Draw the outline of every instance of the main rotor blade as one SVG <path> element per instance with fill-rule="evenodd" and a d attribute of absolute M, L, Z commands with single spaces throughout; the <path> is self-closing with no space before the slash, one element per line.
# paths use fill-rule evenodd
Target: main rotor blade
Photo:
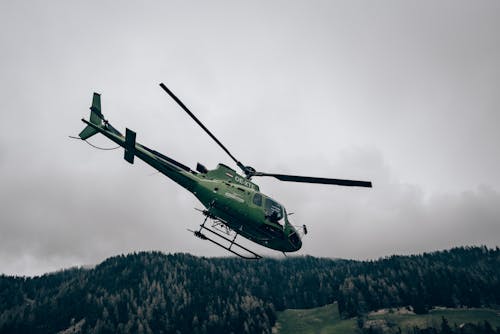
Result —
<path fill-rule="evenodd" d="M 315 177 L 299 176 L 279 174 L 265 173 L 261 173 L 257 172 L 256 176 L 267 176 L 274 177 L 282 181 L 297 182 L 309 183 L 324 184 L 345 186 L 372 187 L 372 183 L 367 181 L 348 180 L 340 179 L 336 179 Z"/>
<path fill-rule="evenodd" d="M 195 115 L 189 110 L 179 98 L 162 83 L 159 83 L 160 87 L 164 89 L 170 96 L 200 127 L 219 145 L 236 163 L 239 167 L 245 170 L 243 164 L 235 158 L 223 144 L 213 135 Z"/>

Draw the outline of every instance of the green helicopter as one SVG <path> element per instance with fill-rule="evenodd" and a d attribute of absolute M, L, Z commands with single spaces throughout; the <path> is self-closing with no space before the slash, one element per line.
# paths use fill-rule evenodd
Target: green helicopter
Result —
<path fill-rule="evenodd" d="M 107 121 L 102 114 L 100 94 L 94 92 L 89 121 L 82 119 L 86 126 L 79 135 L 79 139 L 86 140 L 96 134 L 100 133 L 120 146 L 124 148 L 124 159 L 133 165 L 135 157 L 139 158 L 162 174 L 166 176 L 195 195 L 206 209 L 200 210 L 205 217 L 199 229 L 192 231 L 195 236 L 213 243 L 240 257 L 247 259 L 258 259 L 262 256 L 235 241 L 238 235 L 265 247 L 285 253 L 298 251 L 302 245 L 301 237 L 307 233 L 306 225 L 297 229 L 289 222 L 289 215 L 283 205 L 260 192 L 259 186 L 251 181 L 252 177 L 261 176 L 273 177 L 279 180 L 284 181 L 363 187 L 372 187 L 372 182 L 266 173 L 257 171 L 252 167 L 244 165 L 232 155 L 229 151 L 163 83 L 159 84 L 195 122 L 225 151 L 242 171 L 244 176 L 222 163 L 212 170 L 198 163 L 195 171 L 165 155 L 136 142 L 136 133 L 127 128 L 124 136 Z"/>

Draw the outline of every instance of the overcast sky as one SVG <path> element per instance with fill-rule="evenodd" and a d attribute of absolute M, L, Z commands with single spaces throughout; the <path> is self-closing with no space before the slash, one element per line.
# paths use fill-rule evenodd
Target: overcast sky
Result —
<path fill-rule="evenodd" d="M 101 93 L 103 113 L 120 131 L 127 127 L 137 131 L 137 140 L 194 168 L 198 161 L 213 169 L 220 162 L 236 167 L 220 148 L 157 86 L 161 81 L 171 88 L 241 161 L 263 171 L 373 181 L 374 189 L 286 183 L 264 178 L 255 180 L 264 192 L 285 205 L 295 225 L 307 224 L 309 231 L 298 254 L 371 260 L 393 254 L 408 254 L 465 245 L 500 245 L 500 1 L 63 1 L 0 1 L 0 273 L 32 275 L 73 266 L 95 264 L 112 255 L 144 250 L 155 250 L 211 256 L 226 255 L 223 251 L 185 231 L 196 227 L 203 218 L 192 208 L 201 206 L 194 196 L 138 160 L 133 166 L 123 160 L 123 151 L 100 151 L 69 137 L 84 128 L 80 118 L 87 117 L 93 91 Z M 114 145 L 102 138 L 92 138 L 90 142 L 107 148 Z M 256 252 L 279 257 L 284 255 L 254 245 Z"/>

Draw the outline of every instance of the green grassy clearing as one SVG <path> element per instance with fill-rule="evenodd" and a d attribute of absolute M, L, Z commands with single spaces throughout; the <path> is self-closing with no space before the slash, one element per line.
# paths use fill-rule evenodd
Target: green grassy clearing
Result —
<path fill-rule="evenodd" d="M 479 309 L 439 309 L 431 310 L 429 314 L 423 315 L 407 314 L 389 313 L 382 315 L 375 315 L 367 317 L 370 320 L 381 319 L 400 327 L 401 329 L 410 328 L 417 326 L 421 328 L 430 326 L 439 327 L 444 316 L 448 321 L 450 326 L 458 325 L 465 323 L 475 323 L 486 320 L 495 328 L 500 326 L 500 310 L 489 309 L 485 308 L 481 308 Z"/>
<path fill-rule="evenodd" d="M 336 303 L 317 308 L 307 309 L 286 310 L 278 313 L 277 325 L 275 326 L 274 333 L 285 334 L 297 333 L 298 334 L 355 334 L 357 327 L 355 318 L 343 320 L 340 317 L 337 304 Z M 443 316 L 448 320 L 450 326 L 458 326 L 463 323 L 475 323 L 486 320 L 495 328 L 500 326 L 500 310 L 482 308 L 478 309 L 436 309 L 425 315 L 406 314 L 396 311 L 389 310 L 382 314 L 372 314 L 367 316 L 367 321 L 374 321 L 378 320 L 387 323 L 392 328 L 400 327 L 404 333 L 406 328 L 412 328 L 416 326 L 423 328 L 430 326 L 439 327 Z"/>
<path fill-rule="evenodd" d="M 322 307 L 310 309 L 290 309 L 282 312 L 278 312 L 277 329 L 276 333 L 285 334 L 297 333 L 312 334 L 343 333 L 355 333 L 356 323 L 356 319 L 352 319 L 342 320 L 340 317 L 337 304 L 333 303 Z"/>

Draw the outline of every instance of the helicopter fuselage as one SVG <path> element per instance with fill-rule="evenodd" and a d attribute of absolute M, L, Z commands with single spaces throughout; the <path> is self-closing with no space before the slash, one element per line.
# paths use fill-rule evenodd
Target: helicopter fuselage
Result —
<path fill-rule="evenodd" d="M 224 164 L 220 164 L 212 171 L 198 163 L 195 171 L 165 155 L 136 142 L 136 133 L 126 128 L 125 137 L 107 121 L 101 112 L 100 94 L 94 92 L 89 121 L 81 119 L 87 125 L 79 134 L 79 139 L 86 140 L 99 132 L 125 149 L 124 159 L 132 165 L 136 156 L 195 195 L 200 202 L 205 206 L 205 210 L 201 210 L 205 218 L 198 231 L 192 231 L 196 237 L 207 240 L 240 257 L 247 259 L 258 259 L 263 257 L 236 241 L 238 235 L 268 248 L 285 252 L 291 252 L 299 250 L 302 244 L 298 231 L 290 223 L 285 208 L 276 201 L 260 192 L 259 187 L 251 181 L 251 177 L 272 177 L 280 181 L 358 187 L 372 187 L 372 182 L 366 181 L 272 173 L 260 171 L 239 161 L 217 138 L 187 107 L 169 88 L 160 82 L 160 87 L 218 144 L 243 172 L 243 176 Z M 308 233 L 304 224 L 302 230 L 304 235 Z M 211 219 L 212 226 L 206 226 L 207 220 Z M 207 231 L 217 237 L 204 235 Z"/>
<path fill-rule="evenodd" d="M 169 157 L 136 142 L 134 132 L 127 128 L 125 137 L 107 122 L 101 125 L 81 119 L 94 131 L 102 134 L 125 149 L 125 160 L 133 164 L 135 157 L 139 158 L 195 195 L 198 200 L 205 206 L 207 215 L 218 220 L 234 232 L 248 239 L 265 247 L 284 252 L 291 252 L 299 250 L 302 244 L 298 231 L 290 224 L 285 208 L 276 201 L 261 193 L 257 185 L 224 164 L 219 164 L 215 170 L 208 170 L 202 166 L 195 171 Z"/>

